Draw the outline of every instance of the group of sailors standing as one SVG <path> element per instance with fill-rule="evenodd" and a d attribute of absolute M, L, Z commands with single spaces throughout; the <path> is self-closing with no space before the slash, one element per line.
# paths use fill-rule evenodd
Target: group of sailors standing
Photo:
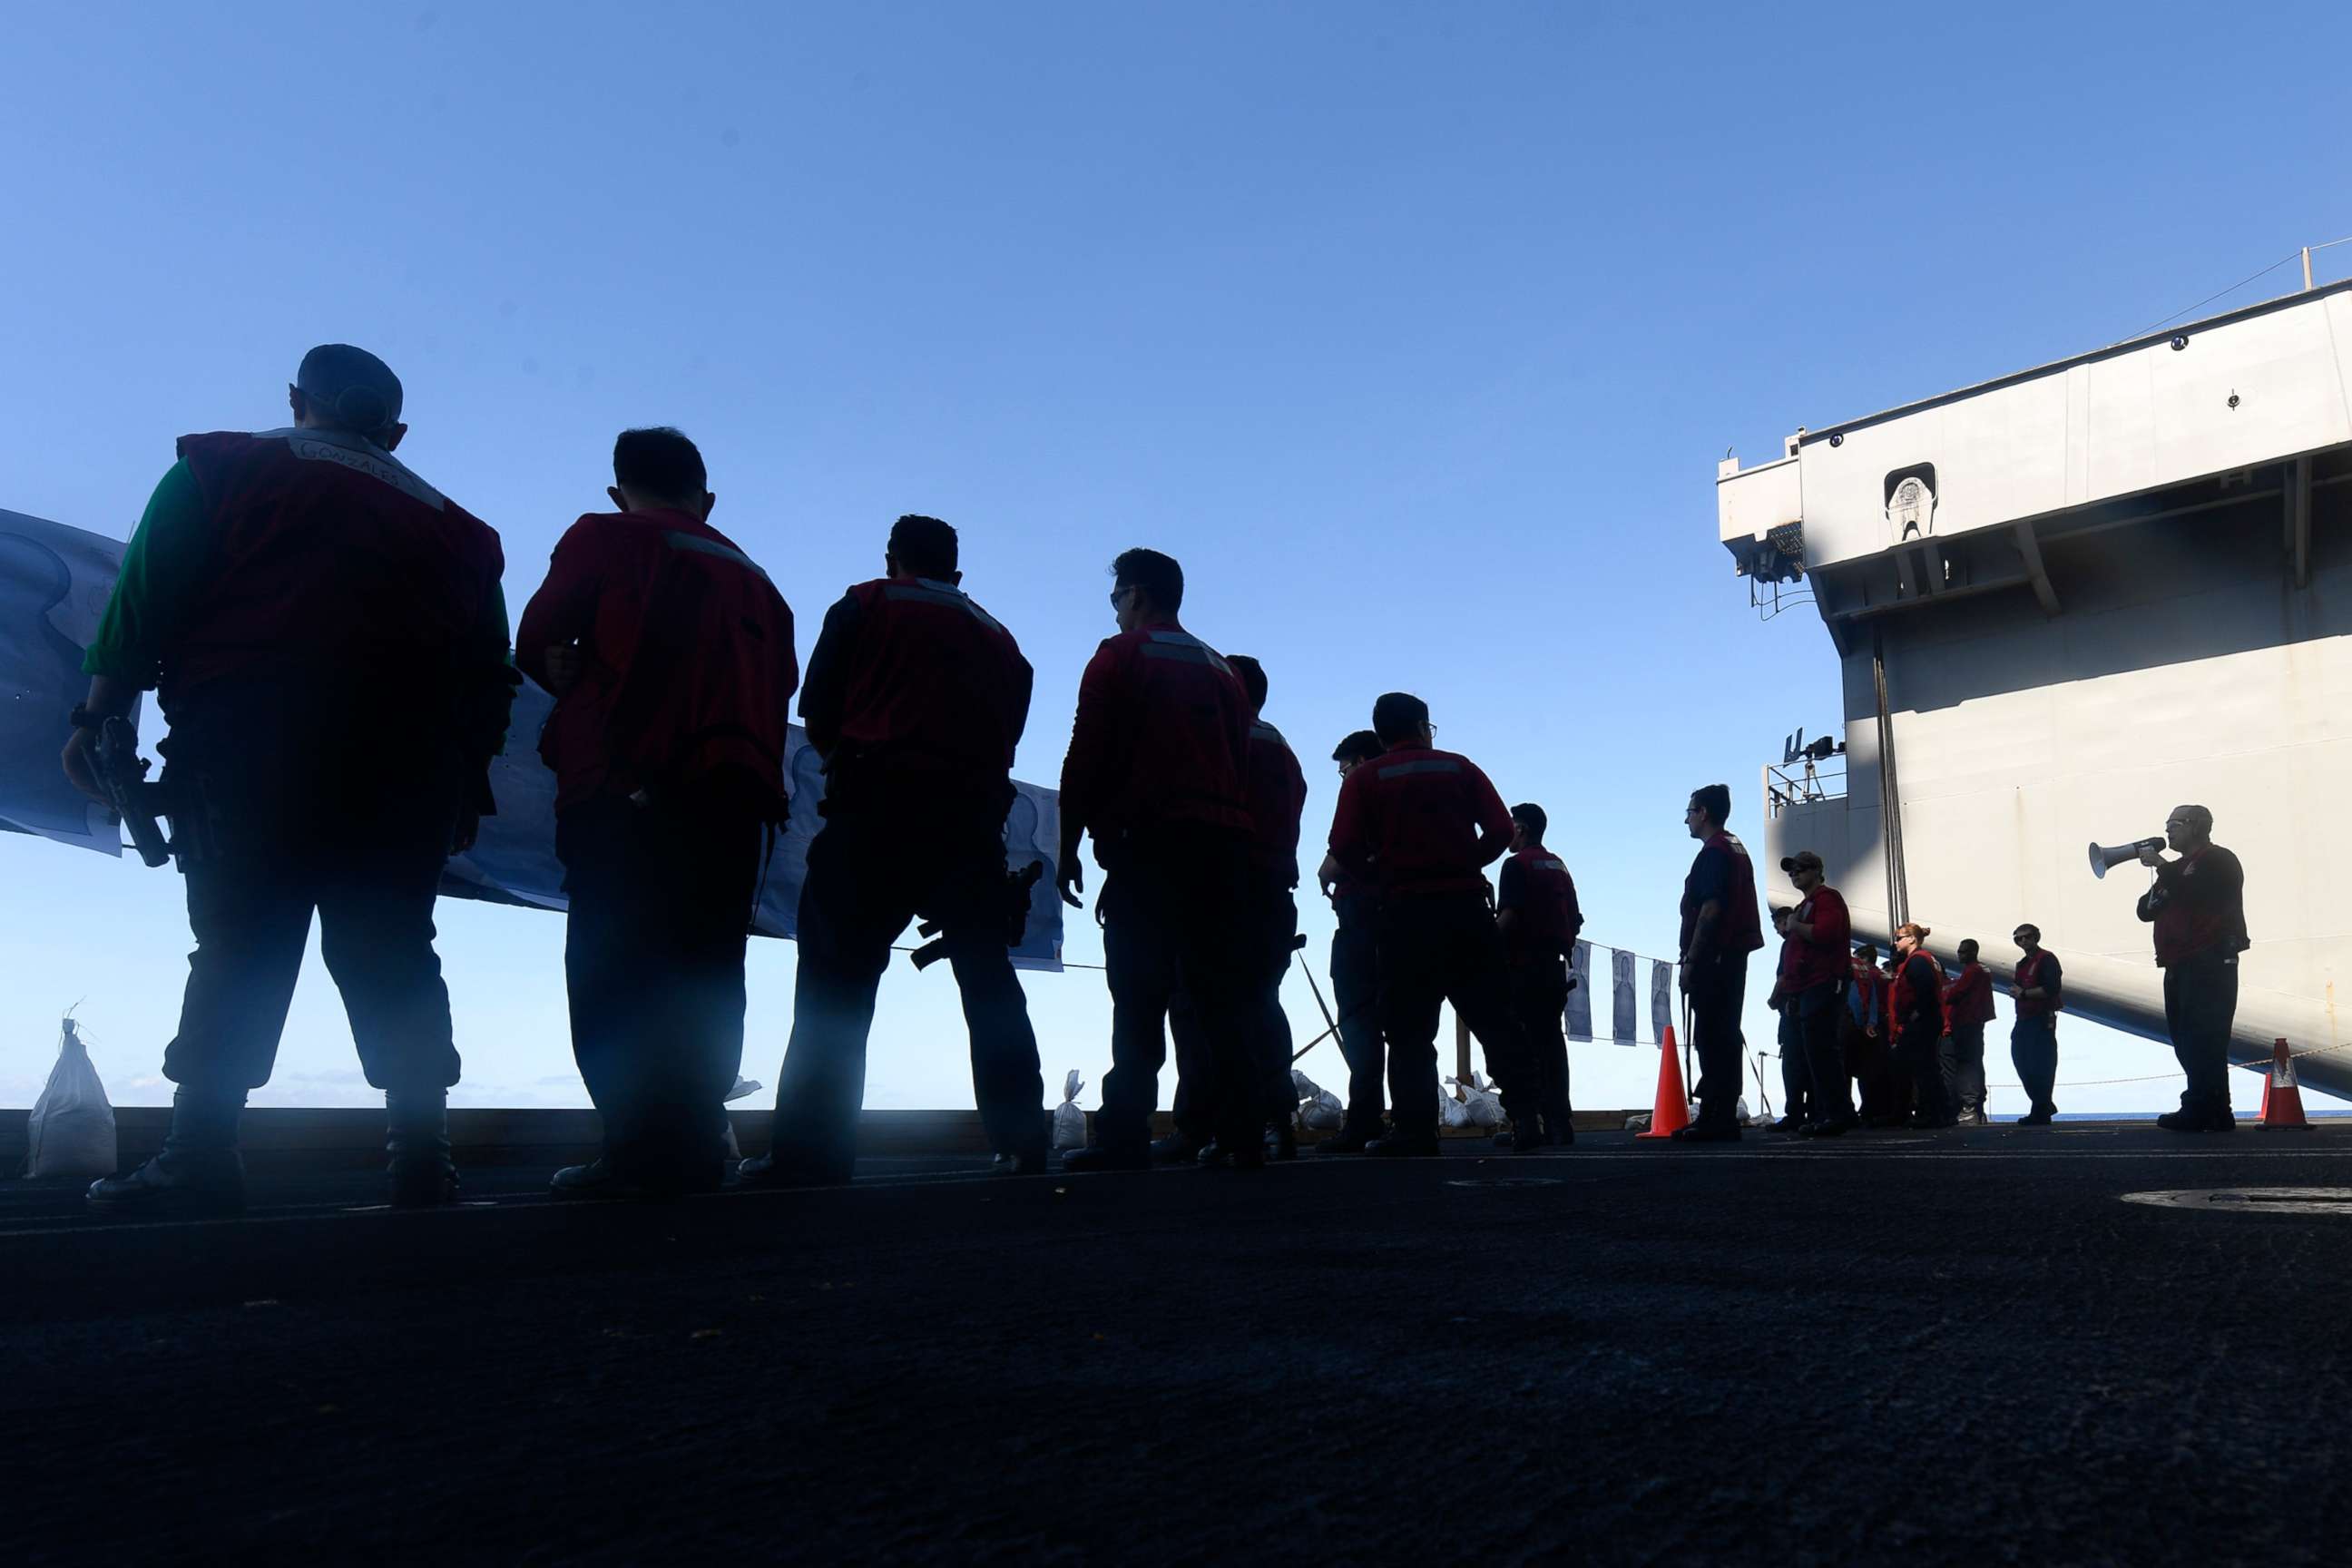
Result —
<path fill-rule="evenodd" d="M 976 1100 L 1003 1172 L 1038 1173 L 1051 1158 L 1037 1047 L 1011 957 L 1027 897 L 1005 863 L 1011 764 L 1030 710 L 1033 674 L 1011 633 L 962 590 L 955 529 L 933 517 L 901 516 L 883 546 L 883 575 L 852 586 L 827 610 L 803 679 L 790 607 L 767 574 L 710 520 L 717 500 L 694 443 L 671 428 L 625 431 L 614 447 L 611 510 L 567 529 L 509 643 L 498 534 L 400 462 L 402 384 L 374 354 L 329 344 L 307 354 L 289 392 L 291 427 L 186 437 L 141 521 L 84 664 L 89 694 L 66 721 L 65 772 L 95 799 L 114 799 L 101 732 L 152 688 L 169 721 L 162 783 L 197 947 L 164 1073 L 176 1086 L 165 1147 L 137 1170 L 94 1184 L 89 1201 L 109 1213 L 235 1210 L 245 1201 L 237 1125 L 247 1096 L 268 1079 L 313 918 L 369 1082 L 385 1094 L 391 1201 L 414 1207 L 456 1200 L 446 1100 L 461 1069 L 431 921 L 444 861 L 473 845 L 522 675 L 556 699 L 537 742 L 555 778 L 556 845 L 570 907 L 564 962 L 575 1058 L 605 1130 L 601 1157 L 555 1173 L 561 1196 L 629 1197 L 845 1181 L 854 1164 L 866 1041 L 892 941 L 918 918 L 939 931 L 969 1022 Z M 1070 1152 L 1070 1168 L 1145 1165 L 1171 1013 L 1179 1046 L 1178 1150 L 1199 1163 L 1246 1168 L 1290 1152 L 1289 1035 L 1276 993 L 1296 946 L 1302 769 L 1265 719 L 1266 673 L 1183 629 L 1181 567 L 1161 552 L 1130 549 L 1112 563 L 1113 635 L 1087 665 L 1063 777 L 1055 879 L 1065 901 L 1082 905 L 1081 838 L 1093 838 L 1113 1017 L 1112 1064 L 1090 1147 Z M 1563 1020 L 1567 953 L 1581 923 L 1567 868 L 1543 847 L 1540 808 L 1508 809 L 1475 763 L 1436 748 L 1426 705 L 1391 692 L 1337 754 L 1344 779 L 1320 883 L 1341 911 L 1334 964 L 1352 1101 L 1334 1152 L 1435 1153 L 1437 1013 L 1450 999 L 1480 1038 L 1527 1150 L 1570 1141 Z M 743 1054 L 746 933 L 786 800 L 787 709 L 794 695 L 825 784 L 798 910 L 795 1007 L 768 1151 L 730 1173 L 724 1101 Z M 1491 902 L 1482 869 L 1510 853 Z"/>
<path fill-rule="evenodd" d="M 1010 954 L 1028 899 L 1005 863 L 1012 760 L 1029 717 L 1034 675 L 1012 634 L 962 590 L 956 530 L 934 517 L 901 516 L 884 542 L 881 576 L 850 586 L 826 612 L 803 680 L 791 609 L 765 571 L 709 521 L 716 503 L 699 451 L 676 429 L 625 431 L 613 450 L 613 507 L 569 527 L 509 645 L 498 534 L 399 462 L 401 383 L 364 350 L 328 344 L 307 354 L 289 390 L 290 428 L 187 437 L 152 499 L 84 662 L 89 694 L 67 719 L 66 773 L 101 800 L 121 756 L 96 741 L 152 687 L 170 722 L 163 782 L 197 947 L 164 1071 L 176 1091 L 163 1151 L 89 1194 L 108 1212 L 237 1208 L 245 1196 L 236 1127 L 247 1094 L 268 1079 L 314 916 L 368 1081 L 385 1094 L 392 1201 L 425 1207 L 456 1199 L 446 1104 L 461 1068 L 431 918 L 445 860 L 473 844 L 521 675 L 556 698 L 538 743 L 556 779 L 556 846 L 570 906 L 564 961 L 575 1058 L 605 1129 L 602 1157 L 554 1175 L 560 1195 L 614 1198 L 841 1182 L 851 1174 L 875 998 L 896 936 L 918 918 L 939 931 L 969 1024 L 976 1102 L 1003 1172 L 1040 1173 L 1052 1156 L 1037 1047 Z M 1143 548 L 1112 562 L 1112 635 L 1085 668 L 1063 777 L 1055 878 L 1064 901 L 1083 908 L 1082 839 L 1092 837 L 1114 1022 L 1101 1112 L 1070 1170 L 1137 1168 L 1171 1156 L 1240 1169 L 1293 1153 L 1290 1036 L 1277 991 L 1297 946 L 1303 770 L 1264 710 L 1267 673 L 1184 629 L 1180 563 Z M 1333 753 L 1343 779 L 1318 881 L 1339 912 L 1332 963 L 1349 1104 L 1328 1152 L 1416 1157 L 1438 1152 L 1437 1026 L 1448 1001 L 1484 1047 L 1522 1152 L 1573 1142 L 1562 1014 L 1581 912 L 1538 805 L 1509 806 L 1470 759 L 1438 748 L 1426 703 L 1390 691 Z M 1835 1136 L 1864 1114 L 1944 1124 L 1981 1098 L 1981 1039 L 1990 990 L 1972 955 L 1948 987 L 1917 926 L 1902 927 L 1888 985 L 1850 956 L 1847 912 L 1814 854 L 1782 862 L 1799 889 L 1774 985 L 1801 1128 Z M 2210 814 L 2181 807 L 2147 900 L 2189 1089 L 2186 1123 L 2226 1124 L 2225 1047 L 2243 931 L 2235 860 L 2210 845 Z M 1693 792 L 1685 824 L 1700 847 L 1683 896 L 1680 964 L 1701 1071 L 1691 1141 L 1737 1138 L 1746 963 L 1763 943 L 1753 873 L 1719 784 Z M 798 982 L 768 1152 L 730 1173 L 724 1103 L 744 1049 L 746 934 L 786 801 L 787 708 L 794 695 L 825 784 L 798 910 Z M 2046 1121 L 2060 971 L 2023 926 L 2018 1059 Z M 1173 1023 L 1180 1079 L 1175 1133 L 1154 1146 L 1150 1125 Z M 1949 1032 L 1962 1090 L 1955 1105 L 1939 1043 Z"/>
<path fill-rule="evenodd" d="M 1958 970 L 1948 974 L 1929 949 L 1930 929 L 1913 921 L 1896 927 L 1894 954 L 1882 969 L 1874 943 L 1853 943 L 1849 912 L 1817 852 L 1805 848 L 1780 861 L 1801 901 L 1771 911 L 1780 947 L 1768 1004 L 1777 1013 L 1786 1111 L 1774 1129 L 1807 1136 L 1838 1136 L 1859 1126 L 1937 1128 L 1986 1123 L 1985 1031 L 1993 1017 L 1994 982 L 1973 939 L 1958 944 Z M 2250 946 L 2243 918 L 2243 869 L 2232 852 L 2211 843 L 2211 812 L 2190 804 L 2169 815 L 2162 852 L 2155 839 L 2140 845 L 2138 859 L 2155 874 L 2135 911 L 2151 929 L 2157 963 L 2163 971 L 2167 1022 L 2185 1079 L 2179 1109 L 2157 1119 L 2168 1131 L 2224 1131 L 2234 1126 L 2227 1081 L 2228 1051 L 2237 997 L 2239 955 Z M 2012 1061 L 2030 1101 L 2020 1126 L 2049 1125 L 2055 1117 L 2056 1016 L 2064 1006 L 2063 968 L 2036 925 L 2025 921 L 2014 929 Z M 1719 1104 L 1724 1009 L 1720 1001 L 1701 1014 L 1703 1076 L 1709 1043 L 1716 1048 L 1716 1083 L 1702 1076 L 1700 1099 L 1718 1101 L 1691 1137 L 1736 1138 L 1738 1124 Z"/>

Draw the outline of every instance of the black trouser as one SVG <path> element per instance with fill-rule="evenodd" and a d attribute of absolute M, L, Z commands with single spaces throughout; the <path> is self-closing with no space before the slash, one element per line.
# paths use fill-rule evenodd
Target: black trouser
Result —
<path fill-rule="evenodd" d="M 2187 1081 L 2179 1103 L 2184 1111 L 2218 1116 L 2229 1113 L 2228 1053 L 2239 990 L 2237 958 L 2209 950 L 2165 967 L 2164 995 L 2168 1029 Z"/>
<path fill-rule="evenodd" d="M 1410 1138 L 1433 1137 L 1438 1125 L 1436 1037 L 1442 1005 L 1449 1000 L 1482 1047 L 1515 1128 L 1537 1125 L 1541 1092 L 1510 998 L 1507 966 L 1500 935 L 1482 897 L 1475 892 L 1391 895 L 1382 905 L 1380 928 L 1381 1015 L 1389 1053 L 1390 1091 L 1395 1131 Z"/>
<path fill-rule="evenodd" d="M 1794 997 L 1784 997 L 1778 1009 L 1777 1041 L 1781 1057 L 1786 1116 L 1801 1122 L 1809 1118 L 1810 1076 L 1805 1057 L 1804 1037 Z"/>
<path fill-rule="evenodd" d="M 1113 1001 L 1112 1058 L 1096 1125 L 1097 1144 L 1124 1155 L 1140 1153 L 1148 1145 L 1160 1072 L 1167 1058 L 1166 1026 L 1171 1001 L 1183 992 L 1199 1016 L 1204 1059 L 1197 1071 L 1209 1131 L 1230 1149 L 1257 1136 L 1265 1119 L 1264 1053 L 1252 1031 L 1248 837 L 1239 831 L 1181 824 L 1121 838 L 1114 845 L 1098 902 L 1104 931 L 1107 979 Z"/>
<path fill-rule="evenodd" d="M 2057 1048 L 2054 1033 L 2054 1014 L 2020 1017 L 2014 1023 L 2011 1038 L 2011 1059 L 2030 1100 L 2030 1115 L 2054 1115 L 2054 1080 L 2057 1065 Z"/>
<path fill-rule="evenodd" d="M 362 1066 L 370 1085 L 396 1094 L 438 1096 L 460 1076 L 447 996 L 435 947 L 434 906 L 461 797 L 457 757 L 303 730 L 318 714 L 267 699 L 251 703 L 218 702 L 181 719 L 165 742 L 164 783 L 184 802 L 174 820 L 194 942 L 178 1035 L 166 1050 L 163 1074 L 194 1097 L 237 1101 L 269 1079 L 316 911 L 324 962 L 343 998 Z"/>
<path fill-rule="evenodd" d="M 1807 1076 L 1809 1114 L 1819 1122 L 1850 1122 L 1855 1115 L 1839 1024 L 1846 1016 L 1843 985 L 1834 981 L 1814 984 L 1789 998 L 1783 1008 L 1797 1015 Z"/>
<path fill-rule="evenodd" d="M 1942 1125 L 1952 1119 L 1946 1086 L 1946 1069 L 1939 1021 L 1932 1016 L 1905 1022 L 1898 1030 L 1895 1047 L 1899 1080 L 1908 1081 L 1912 1093 L 1914 1109 L 1917 1121 L 1926 1125 Z"/>
<path fill-rule="evenodd" d="M 1254 1028 L 1268 1103 L 1268 1116 L 1288 1128 L 1300 1102 L 1291 1074 L 1292 1031 L 1280 998 L 1280 987 L 1288 971 L 1297 929 L 1297 905 L 1290 888 L 1261 884 L 1257 900 L 1262 914 L 1252 1004 Z"/>
<path fill-rule="evenodd" d="M 1949 1034 L 1953 1068 L 1953 1111 L 1963 1122 L 1973 1122 L 1982 1113 L 1986 1098 L 1985 1040 L 1986 1024 L 1982 1021 L 1952 1024 Z"/>
<path fill-rule="evenodd" d="M 1213 1055 L 1201 1016 L 1188 991 L 1179 990 L 1169 1000 L 1167 1030 L 1171 1045 L 1178 1077 L 1171 1105 L 1171 1120 L 1181 1138 L 1194 1146 L 1204 1145 L 1214 1139 L 1215 1100 Z"/>
<path fill-rule="evenodd" d="M 1569 991 L 1565 960 L 1555 958 L 1514 967 L 1509 972 L 1512 1001 L 1528 1058 L 1528 1071 L 1534 1079 L 1536 1106 L 1541 1120 L 1540 1135 L 1551 1142 L 1564 1142 L 1573 1135 L 1564 1015 Z M 1515 1126 L 1515 1136 L 1525 1136 L 1530 1128 L 1524 1124 Z"/>
<path fill-rule="evenodd" d="M 647 806 L 609 795 L 568 807 L 557 818 L 557 843 L 570 903 L 565 963 L 575 1061 L 604 1123 L 605 1157 L 616 1172 L 635 1180 L 698 1182 L 715 1175 L 724 1161 L 725 1099 L 740 1066 L 745 1009 L 744 956 L 751 904 L 761 864 L 761 826 L 749 810 L 689 801 Z"/>
<path fill-rule="evenodd" d="M 1245 932 L 1248 1026 L 1266 1103 L 1266 1119 L 1287 1128 L 1299 1102 L 1291 1076 L 1292 1034 L 1279 996 L 1297 931 L 1297 908 L 1289 888 L 1259 881 L 1253 891 Z M 1168 1019 L 1179 1076 L 1171 1112 L 1177 1128 L 1191 1142 L 1202 1143 L 1213 1137 L 1213 1094 L 1195 1087 L 1213 1082 L 1213 1058 L 1199 1009 L 1187 990 L 1172 997 Z"/>
<path fill-rule="evenodd" d="M 1848 1065 L 1859 1098 L 1858 1115 L 1866 1121 L 1874 1121 L 1900 1116 L 1903 1096 L 1897 1091 L 1889 1043 L 1884 1029 L 1874 1035 L 1853 1019 L 1850 1009 L 1840 1029 Z"/>
<path fill-rule="evenodd" d="M 1332 940 L 1330 970 L 1339 1047 L 1349 1069 L 1345 1130 L 1375 1137 L 1382 1126 L 1385 1052 L 1379 1017 L 1378 907 L 1370 894 L 1350 894 L 1335 900 L 1338 926 Z"/>
<path fill-rule="evenodd" d="M 1741 1025 L 1748 955 L 1722 955 L 1706 963 L 1688 966 L 1684 971 L 1691 1016 L 1692 1047 L 1698 1065 L 1696 1095 L 1700 1103 L 1699 1121 L 1711 1125 L 1736 1125 L 1744 1070 L 1745 1038 Z"/>
<path fill-rule="evenodd" d="M 1008 954 L 1009 910 L 1002 823 L 975 813 L 960 823 L 910 810 L 843 808 L 829 801 L 826 821 L 811 844 L 796 920 L 797 963 L 793 1022 L 778 1084 L 771 1151 L 777 1163 L 819 1179 L 846 1181 L 854 1167 L 869 1037 L 880 983 L 894 942 L 917 917 L 939 923 L 968 1026 L 975 1100 L 991 1144 L 999 1153 L 1044 1159 L 1049 1141 L 1039 1056 L 1024 994 Z"/>

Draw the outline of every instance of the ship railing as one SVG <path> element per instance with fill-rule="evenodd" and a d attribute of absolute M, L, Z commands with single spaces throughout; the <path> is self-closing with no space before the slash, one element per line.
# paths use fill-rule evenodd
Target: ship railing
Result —
<path fill-rule="evenodd" d="M 1763 772 L 1769 817 L 1777 820 L 1790 806 L 1844 797 L 1846 791 L 1846 773 L 1843 755 L 1818 761 L 1807 758 L 1793 763 L 1766 763 Z"/>

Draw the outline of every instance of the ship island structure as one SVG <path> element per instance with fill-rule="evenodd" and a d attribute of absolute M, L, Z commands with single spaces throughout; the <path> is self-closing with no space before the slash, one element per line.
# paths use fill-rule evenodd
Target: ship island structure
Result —
<path fill-rule="evenodd" d="M 1843 737 L 1791 740 L 1764 773 L 1764 861 L 1772 902 L 1794 902 L 1780 858 L 1814 848 L 1851 905 L 1856 938 L 1885 942 L 1906 919 L 1932 926 L 1941 940 L 1973 935 L 2003 985 L 2018 955 L 2008 933 L 2030 921 L 2064 963 L 2069 1012 L 2165 1041 L 2162 977 L 2134 906 L 2149 873 L 2127 860 L 2101 877 L 2096 848 L 2158 836 L 2172 806 L 2201 803 L 2244 866 L 2251 950 L 2242 955 L 2232 1060 L 2266 1060 L 2284 1038 L 2305 1082 L 2352 1098 L 2352 1040 L 2336 1004 L 2352 920 L 2352 279 L 2278 298 L 1789 438 L 1780 456 L 1748 468 L 1726 458 L 1717 482 L 1720 537 L 1759 605 L 1795 608 L 1808 594 L 1842 667 Z"/>

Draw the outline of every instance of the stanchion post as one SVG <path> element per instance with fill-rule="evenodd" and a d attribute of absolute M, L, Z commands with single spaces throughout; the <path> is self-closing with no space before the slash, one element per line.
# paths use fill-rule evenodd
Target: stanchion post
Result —
<path fill-rule="evenodd" d="M 1311 966 L 1305 962 L 1302 949 L 1293 949 L 1292 957 L 1307 979 L 1318 1008 L 1327 1024 L 1326 1037 L 1337 1038 L 1339 1033 L 1337 1023 L 1316 982 Z"/>
<path fill-rule="evenodd" d="M 1683 1055 L 1684 1082 L 1686 1094 L 1696 1094 L 1696 1080 L 1693 1075 L 1692 1045 L 1692 1009 L 1686 992 L 1682 1002 L 1683 1028 L 1680 1038 Z"/>

